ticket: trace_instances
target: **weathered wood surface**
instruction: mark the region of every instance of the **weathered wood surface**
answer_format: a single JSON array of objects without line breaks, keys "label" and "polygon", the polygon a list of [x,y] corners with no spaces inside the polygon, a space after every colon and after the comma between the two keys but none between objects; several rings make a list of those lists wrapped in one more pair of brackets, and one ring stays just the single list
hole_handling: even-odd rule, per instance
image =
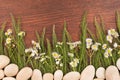
[{"label": "weathered wood surface", "polygon": [[111,28],[116,26],[115,21],[115,12],[116,10],[120,10],[120,0],[0,0],[0,24],[4,21],[8,21],[8,27],[11,26],[9,13],[13,13],[16,16],[20,16],[22,19],[22,29],[27,32],[26,41],[27,44],[30,44],[31,39],[35,39],[35,31],[39,31],[41,33],[43,28],[46,27],[46,36],[51,40],[52,26],[54,23],[56,26],[56,32],[58,36],[58,37],[61,41],[62,36],[61,38],[62,32],[64,19],[65,20],[67,21],[68,29],[74,41],[79,39],[79,30],[80,32],[79,26],[81,18],[82,13],[86,10],[88,11],[88,28],[90,28],[93,32],[95,29],[93,24],[93,20],[96,15],[97,17],[100,15],[102,16],[105,22],[106,29]]}]

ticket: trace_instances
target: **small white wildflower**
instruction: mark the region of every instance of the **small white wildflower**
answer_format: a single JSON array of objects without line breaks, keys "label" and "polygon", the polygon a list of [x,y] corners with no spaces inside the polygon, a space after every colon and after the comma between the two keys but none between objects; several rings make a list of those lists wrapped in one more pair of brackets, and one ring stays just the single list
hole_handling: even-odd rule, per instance
[{"label": "small white wildflower", "polygon": [[40,59],[40,56],[35,56],[35,60]]},{"label": "small white wildflower", "polygon": [[115,29],[111,29],[109,30],[108,31],[108,35],[111,35],[116,38],[120,36],[119,35],[118,33]]},{"label": "small white wildflower", "polygon": [[114,35],[115,38],[118,38],[119,36],[120,35],[116,32]]},{"label": "small white wildflower", "polygon": [[70,61],[70,66],[73,67],[77,67],[78,64],[76,62],[72,61],[71,63]]},{"label": "small white wildflower", "polygon": [[108,40],[111,44],[112,43],[113,37],[111,35],[107,35],[107,42]]},{"label": "small white wildflower", "polygon": [[56,52],[53,52],[52,54],[53,58],[57,59],[58,58],[61,56]]},{"label": "small white wildflower", "polygon": [[33,40],[32,39],[32,43],[35,48],[41,49],[40,44]]},{"label": "small white wildflower", "polygon": [[99,46],[102,44],[97,42],[95,44]]},{"label": "small white wildflower", "polygon": [[112,50],[114,49],[110,48],[107,48],[104,54],[104,55],[107,59],[107,56],[112,56]]},{"label": "small white wildflower", "polygon": [[113,47],[114,45],[114,48],[117,48],[118,44],[116,43],[114,43]]},{"label": "small white wildflower", "polygon": [[25,33],[26,32],[22,31],[18,33],[18,36],[25,36]]},{"label": "small white wildflower", "polygon": [[119,49],[118,54],[120,54],[120,50]]},{"label": "small white wildflower", "polygon": [[103,44],[102,47],[102,49],[106,49],[107,48],[107,44]]},{"label": "small white wildflower", "polygon": [[36,43],[35,47],[39,49],[41,49],[40,44],[38,43]]},{"label": "small white wildflower", "polygon": [[25,49],[25,53],[28,53],[32,51],[32,48],[27,48],[29,49]]},{"label": "small white wildflower", "polygon": [[92,50],[97,51],[98,49],[98,45],[95,44],[91,46]]},{"label": "small white wildflower", "polygon": [[109,55],[106,51],[104,54],[105,59],[106,58],[110,57],[109,56]]},{"label": "small white wildflower", "polygon": [[59,65],[60,61],[56,61],[56,64]]},{"label": "small white wildflower", "polygon": [[47,59],[45,58],[41,58],[40,61],[41,62],[45,61]]},{"label": "small white wildflower", "polygon": [[70,57],[74,57],[74,54],[72,53],[68,53],[69,58]]},{"label": "small white wildflower", "polygon": [[79,59],[77,58],[76,57],[73,61],[77,63],[79,63]]},{"label": "small white wildflower", "polygon": [[62,45],[64,43],[62,42],[57,42],[58,45]]},{"label": "small white wildflower", "polygon": [[109,31],[108,29],[108,34],[111,35],[112,35],[116,32],[115,29],[110,29]]},{"label": "small white wildflower", "polygon": [[35,55],[35,53],[31,53],[30,57],[34,57]]},{"label": "small white wildflower", "polygon": [[38,56],[38,50],[36,49],[32,49],[31,54],[34,54]]},{"label": "small white wildflower", "polygon": [[43,56],[47,53],[40,53],[40,56]]},{"label": "small white wildflower", "polygon": [[10,44],[12,41],[12,39],[11,38],[7,38],[6,40],[6,44]]},{"label": "small white wildflower", "polygon": [[33,40],[31,41],[33,45],[36,45],[36,41]]},{"label": "small white wildflower", "polygon": [[12,29],[8,29],[6,33],[5,31],[5,35],[7,36],[12,34]]},{"label": "small white wildflower", "polygon": [[90,45],[86,45],[86,48],[89,49],[90,49],[91,46]]},{"label": "small white wildflower", "polygon": [[77,48],[77,44],[69,42],[66,43],[70,46],[70,48],[71,50],[75,48],[76,46]]},{"label": "small white wildflower", "polygon": [[60,63],[60,67],[64,66],[63,65],[63,63]]},{"label": "small white wildflower", "polygon": [[111,53],[113,49],[112,48],[108,48],[105,50],[109,53]]},{"label": "small white wildflower", "polygon": [[88,48],[88,50],[93,43],[91,38],[87,38],[86,41],[86,48]]},{"label": "small white wildflower", "polygon": [[75,41],[74,44],[78,44],[77,45],[81,44],[81,41]]}]

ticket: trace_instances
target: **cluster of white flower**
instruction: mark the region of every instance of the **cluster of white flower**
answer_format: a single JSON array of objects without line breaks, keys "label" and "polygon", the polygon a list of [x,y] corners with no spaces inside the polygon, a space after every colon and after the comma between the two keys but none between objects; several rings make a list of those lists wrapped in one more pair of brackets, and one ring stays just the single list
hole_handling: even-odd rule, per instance
[{"label": "cluster of white flower", "polygon": [[[15,45],[13,41],[15,40],[13,40],[14,38],[12,34],[13,33],[12,29],[7,29],[6,33],[5,31],[6,40],[5,45],[12,45],[13,48]],[[25,36],[25,32],[24,31],[20,31],[18,34],[18,36],[22,37]]]},{"label": "cluster of white flower", "polygon": [[32,47],[25,49],[25,53],[30,53],[30,56],[33,57],[38,57],[39,56],[39,52],[41,48],[40,47],[39,43],[38,43],[33,40],[32,39],[32,43],[33,47]]},{"label": "cluster of white flower", "polygon": [[108,29],[108,35],[106,37],[107,41],[112,44],[113,43],[113,49],[109,47],[107,44],[103,44],[102,47],[102,49],[106,50],[105,51],[104,55],[107,59],[109,56],[112,56],[112,52],[114,48],[117,48],[118,46],[119,45],[115,42],[113,42],[114,40],[112,39],[116,38],[120,37],[119,36],[118,32],[114,29],[110,29],[109,31]]},{"label": "cluster of white flower", "polygon": [[79,63],[79,59],[77,57],[76,59],[74,53],[70,53],[69,51],[68,56],[70,57],[71,61],[70,63],[69,63],[72,68],[73,68],[77,67]]},{"label": "cluster of white flower", "polygon": [[110,29],[109,31],[108,29],[108,34],[106,38],[108,42],[112,43],[113,41],[113,37],[116,38],[120,37],[119,36],[118,32],[114,29]]},{"label": "cluster of white flower", "polygon": [[112,50],[114,49],[110,48],[107,48],[105,51],[104,55],[107,59],[109,56],[112,56]]},{"label": "cluster of white flower", "polygon": [[60,54],[56,52],[52,52],[52,55],[55,60],[55,62],[57,66],[57,68],[60,67],[64,66],[63,65],[63,63],[61,61],[61,55]]},{"label": "cluster of white flower", "polygon": [[92,49],[93,51],[97,51],[99,46],[102,44],[97,42],[95,43],[92,42],[94,41],[90,38],[87,38],[86,41],[86,48],[88,49]]},{"label": "cluster of white flower", "polygon": [[63,45],[63,42],[57,42],[56,47],[59,47]]},{"label": "cluster of white flower", "polygon": [[77,67],[79,63],[79,59],[78,58],[74,58],[73,61],[72,61],[69,63],[72,68],[73,68]]},{"label": "cluster of white flower", "polygon": [[18,36],[23,37],[25,36],[25,32],[24,31],[20,31],[18,34]]},{"label": "cluster of white flower", "polygon": [[82,43],[80,42],[82,41],[77,41],[75,42],[67,42],[67,43],[69,46],[71,50],[75,48]]},{"label": "cluster of white flower", "polygon": [[13,34],[12,29],[8,29],[5,33],[6,39],[5,45],[8,45],[12,43],[12,32]]}]

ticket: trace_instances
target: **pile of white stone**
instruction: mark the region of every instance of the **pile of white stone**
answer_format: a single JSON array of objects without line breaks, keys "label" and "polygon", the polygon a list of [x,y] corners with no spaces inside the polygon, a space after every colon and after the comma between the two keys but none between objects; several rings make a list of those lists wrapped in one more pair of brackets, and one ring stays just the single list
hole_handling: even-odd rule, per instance
[{"label": "pile of white stone", "polygon": [[29,67],[25,67],[20,70],[19,69],[17,65],[12,63],[10,63],[10,59],[6,56],[4,55],[0,55],[0,80],[31,80],[29,79],[34,80],[106,80],[104,79],[109,80],[120,80],[120,76],[119,72],[120,68],[120,59],[117,60],[116,66],[110,65],[105,71],[105,68],[101,67],[99,67],[95,72],[95,70],[94,66],[90,65],[89,65],[83,70],[81,74],[79,72],[73,71],[68,73],[64,75],[63,76],[63,72],[60,70],[55,71],[55,73],[54,74],[50,73],[48,73],[42,74],[40,70],[36,69],[33,70]]}]

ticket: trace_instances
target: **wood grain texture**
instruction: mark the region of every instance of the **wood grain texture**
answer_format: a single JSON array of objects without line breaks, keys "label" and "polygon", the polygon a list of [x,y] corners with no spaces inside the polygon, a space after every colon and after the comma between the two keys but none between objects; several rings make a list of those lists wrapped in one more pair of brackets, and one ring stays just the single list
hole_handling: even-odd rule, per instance
[{"label": "wood grain texture", "polygon": [[52,26],[54,23],[56,26],[56,32],[58,36],[59,40],[61,40],[64,19],[65,20],[67,21],[68,29],[73,39],[74,40],[78,40],[80,31],[79,26],[81,18],[82,15],[84,11],[88,11],[88,19],[87,17],[88,23],[88,28],[92,30],[93,32],[95,29],[93,24],[93,20],[96,15],[97,17],[100,15],[102,16],[105,22],[106,29],[115,27],[116,26],[115,21],[115,12],[116,10],[120,10],[120,0],[0,0],[0,24],[4,21],[8,20],[8,27],[12,26],[11,25],[11,23],[9,13],[13,13],[16,17],[19,16],[22,18],[22,30],[26,31],[27,35],[26,37],[26,41],[27,45],[29,45],[31,40],[34,39],[35,39],[35,31],[39,31],[39,33],[41,33],[43,28],[46,27],[46,37],[50,38],[51,40]]}]

